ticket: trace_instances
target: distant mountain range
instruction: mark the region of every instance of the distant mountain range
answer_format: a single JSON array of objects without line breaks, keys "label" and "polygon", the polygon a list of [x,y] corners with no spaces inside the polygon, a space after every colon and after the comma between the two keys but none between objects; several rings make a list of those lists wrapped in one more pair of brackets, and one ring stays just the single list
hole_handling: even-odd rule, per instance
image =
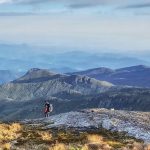
[{"label": "distant mountain range", "polygon": [[118,69],[115,70],[103,67],[92,69],[84,71],[71,73],[69,74],[80,75],[84,75],[89,77],[94,78],[98,80],[104,80],[112,83],[116,85],[125,85],[129,86],[144,87],[150,87],[150,67],[149,67],[142,65],[137,65],[139,66],[134,66]]},{"label": "distant mountain range", "polygon": [[[43,116],[43,111],[44,101],[47,100],[53,104],[54,108],[53,114],[56,114],[65,112],[74,111],[86,108],[107,108],[111,109],[111,108],[127,110],[150,111],[150,89],[119,86],[114,86],[111,82],[96,80],[96,79],[81,75],[70,75],[60,74],[44,69],[40,69],[34,68],[36,69],[31,69],[23,76],[9,83],[4,84],[0,86],[0,116],[1,120],[13,120],[31,118],[38,118]],[[103,71],[104,72],[112,72],[111,70]]]},{"label": "distant mountain range", "polygon": [[62,73],[69,72],[77,72],[75,71],[85,70],[101,66],[113,68],[119,68],[127,66],[139,65],[140,64],[149,65],[150,63],[149,59],[145,58],[145,56],[139,57],[138,57],[134,55],[125,54],[119,53],[121,54],[99,52],[101,53],[95,52],[90,52],[82,50],[78,50],[72,51],[67,49],[65,53],[63,48],[60,50],[55,47],[36,47],[23,44],[18,45],[0,44],[0,70],[14,70],[18,71],[25,72],[31,68],[43,68]]}]

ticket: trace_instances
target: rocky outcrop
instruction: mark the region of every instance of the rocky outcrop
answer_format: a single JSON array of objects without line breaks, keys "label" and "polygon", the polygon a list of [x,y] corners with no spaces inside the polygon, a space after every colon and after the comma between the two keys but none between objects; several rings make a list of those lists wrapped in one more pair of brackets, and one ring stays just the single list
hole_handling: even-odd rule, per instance
[{"label": "rocky outcrop", "polygon": [[27,120],[23,121],[24,123],[39,124],[43,124],[43,123],[47,124],[46,128],[63,127],[67,128],[71,127],[81,129],[96,128],[100,128],[102,127],[108,130],[115,131],[126,132],[128,135],[136,137],[137,139],[141,139],[145,141],[146,143],[150,143],[150,112],[138,112],[124,111],[101,109],[90,109],[88,110],[84,110],[82,111],[65,113],[57,115],[51,116],[50,117],[45,119]]}]

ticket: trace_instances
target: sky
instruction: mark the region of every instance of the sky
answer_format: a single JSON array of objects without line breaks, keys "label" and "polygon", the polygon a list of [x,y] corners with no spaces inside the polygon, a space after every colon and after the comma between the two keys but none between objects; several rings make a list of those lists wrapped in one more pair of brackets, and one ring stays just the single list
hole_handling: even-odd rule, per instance
[{"label": "sky", "polygon": [[24,44],[39,46],[56,47],[61,50],[65,49],[69,51],[75,50],[94,51],[124,52],[143,53],[150,52],[150,0],[0,0],[0,43],[11,44],[17,44],[26,43]]}]

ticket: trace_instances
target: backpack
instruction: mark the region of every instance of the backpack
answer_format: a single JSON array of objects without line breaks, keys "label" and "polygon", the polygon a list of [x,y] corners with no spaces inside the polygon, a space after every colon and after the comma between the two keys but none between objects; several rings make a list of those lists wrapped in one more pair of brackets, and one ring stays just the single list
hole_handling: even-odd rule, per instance
[{"label": "backpack", "polygon": [[54,111],[53,110],[53,106],[54,105],[50,104],[50,112]]}]

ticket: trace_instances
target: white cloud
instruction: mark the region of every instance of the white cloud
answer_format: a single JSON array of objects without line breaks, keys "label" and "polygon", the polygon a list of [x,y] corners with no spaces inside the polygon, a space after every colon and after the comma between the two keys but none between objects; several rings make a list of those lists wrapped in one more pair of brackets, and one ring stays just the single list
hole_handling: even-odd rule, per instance
[{"label": "white cloud", "polygon": [[123,0],[125,1],[119,0],[0,0],[0,4],[8,3],[17,4],[15,3],[20,4],[35,4],[42,3],[51,2],[56,3],[63,4],[74,7],[84,7],[88,6],[87,7],[95,5],[95,6],[98,5],[106,4],[107,5],[131,5],[144,4],[149,2],[149,0]]}]

